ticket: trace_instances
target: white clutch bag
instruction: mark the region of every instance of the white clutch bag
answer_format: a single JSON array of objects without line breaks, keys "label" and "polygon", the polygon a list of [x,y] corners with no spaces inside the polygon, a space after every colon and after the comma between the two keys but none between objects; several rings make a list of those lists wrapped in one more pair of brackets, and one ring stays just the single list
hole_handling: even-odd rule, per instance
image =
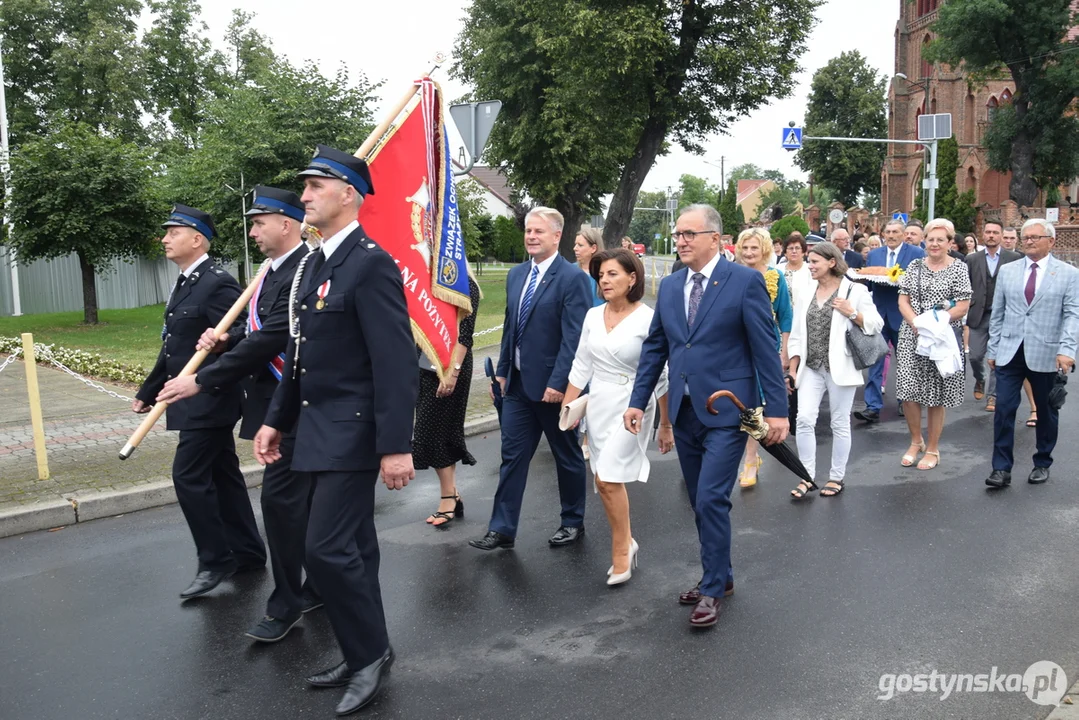
[{"label": "white clutch bag", "polygon": [[587,405],[588,394],[579,397],[570,403],[561,408],[559,422],[559,428],[563,431],[567,431],[573,427],[584,417]]}]

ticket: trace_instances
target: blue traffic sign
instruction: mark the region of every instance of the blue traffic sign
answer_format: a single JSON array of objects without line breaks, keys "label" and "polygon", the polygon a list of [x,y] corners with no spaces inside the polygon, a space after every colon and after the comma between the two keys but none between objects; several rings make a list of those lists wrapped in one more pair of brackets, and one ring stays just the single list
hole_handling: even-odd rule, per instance
[{"label": "blue traffic sign", "polygon": [[802,143],[803,129],[798,127],[792,128],[783,128],[782,135],[782,145],[783,149],[792,150],[796,150],[801,149]]},{"label": "blue traffic sign", "polygon": [[900,221],[906,224],[909,222],[909,218],[908,214],[900,212],[894,212],[891,219]]}]

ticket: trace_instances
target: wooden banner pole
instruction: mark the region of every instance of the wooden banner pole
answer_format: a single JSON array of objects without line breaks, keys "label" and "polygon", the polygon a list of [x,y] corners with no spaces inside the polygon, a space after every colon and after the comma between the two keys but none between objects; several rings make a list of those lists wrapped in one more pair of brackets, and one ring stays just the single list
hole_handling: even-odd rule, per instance
[{"label": "wooden banner pole", "polygon": [[34,347],[33,335],[29,333],[22,333],[24,363],[29,400],[34,448],[39,480],[47,480],[50,476],[48,467],[43,418],[38,379],[36,369],[36,357]]},{"label": "wooden banner pole", "polygon": [[413,84],[410,88],[394,106],[381,123],[376,127],[354,155],[365,160],[377,143],[390,128],[397,117],[414,97],[421,86]]}]

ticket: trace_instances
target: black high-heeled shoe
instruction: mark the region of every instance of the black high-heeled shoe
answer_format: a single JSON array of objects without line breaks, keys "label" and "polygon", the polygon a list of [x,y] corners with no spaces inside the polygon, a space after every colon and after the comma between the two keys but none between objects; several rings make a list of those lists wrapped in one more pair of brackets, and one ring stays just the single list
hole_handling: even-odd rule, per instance
[{"label": "black high-heeled shoe", "polygon": [[[455,494],[450,496],[441,496],[440,499],[455,499],[455,508],[451,511],[436,511],[430,516],[429,521],[434,528],[445,528],[456,518],[464,518],[464,509],[463,502],[459,494]],[[440,518],[444,522],[438,523],[433,521]]]}]

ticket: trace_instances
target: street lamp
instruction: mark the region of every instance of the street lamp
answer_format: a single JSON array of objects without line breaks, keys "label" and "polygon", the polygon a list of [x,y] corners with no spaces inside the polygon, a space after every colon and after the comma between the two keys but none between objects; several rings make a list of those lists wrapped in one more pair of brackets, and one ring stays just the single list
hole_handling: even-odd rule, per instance
[{"label": "street lamp", "polygon": [[237,192],[241,194],[242,213],[243,229],[244,227],[243,237],[243,241],[245,264],[245,281],[249,281],[251,277],[251,265],[249,256],[248,237],[248,233],[246,219],[246,192],[244,189],[244,177],[241,170],[241,189],[237,190],[226,183],[224,186],[232,192]]}]

